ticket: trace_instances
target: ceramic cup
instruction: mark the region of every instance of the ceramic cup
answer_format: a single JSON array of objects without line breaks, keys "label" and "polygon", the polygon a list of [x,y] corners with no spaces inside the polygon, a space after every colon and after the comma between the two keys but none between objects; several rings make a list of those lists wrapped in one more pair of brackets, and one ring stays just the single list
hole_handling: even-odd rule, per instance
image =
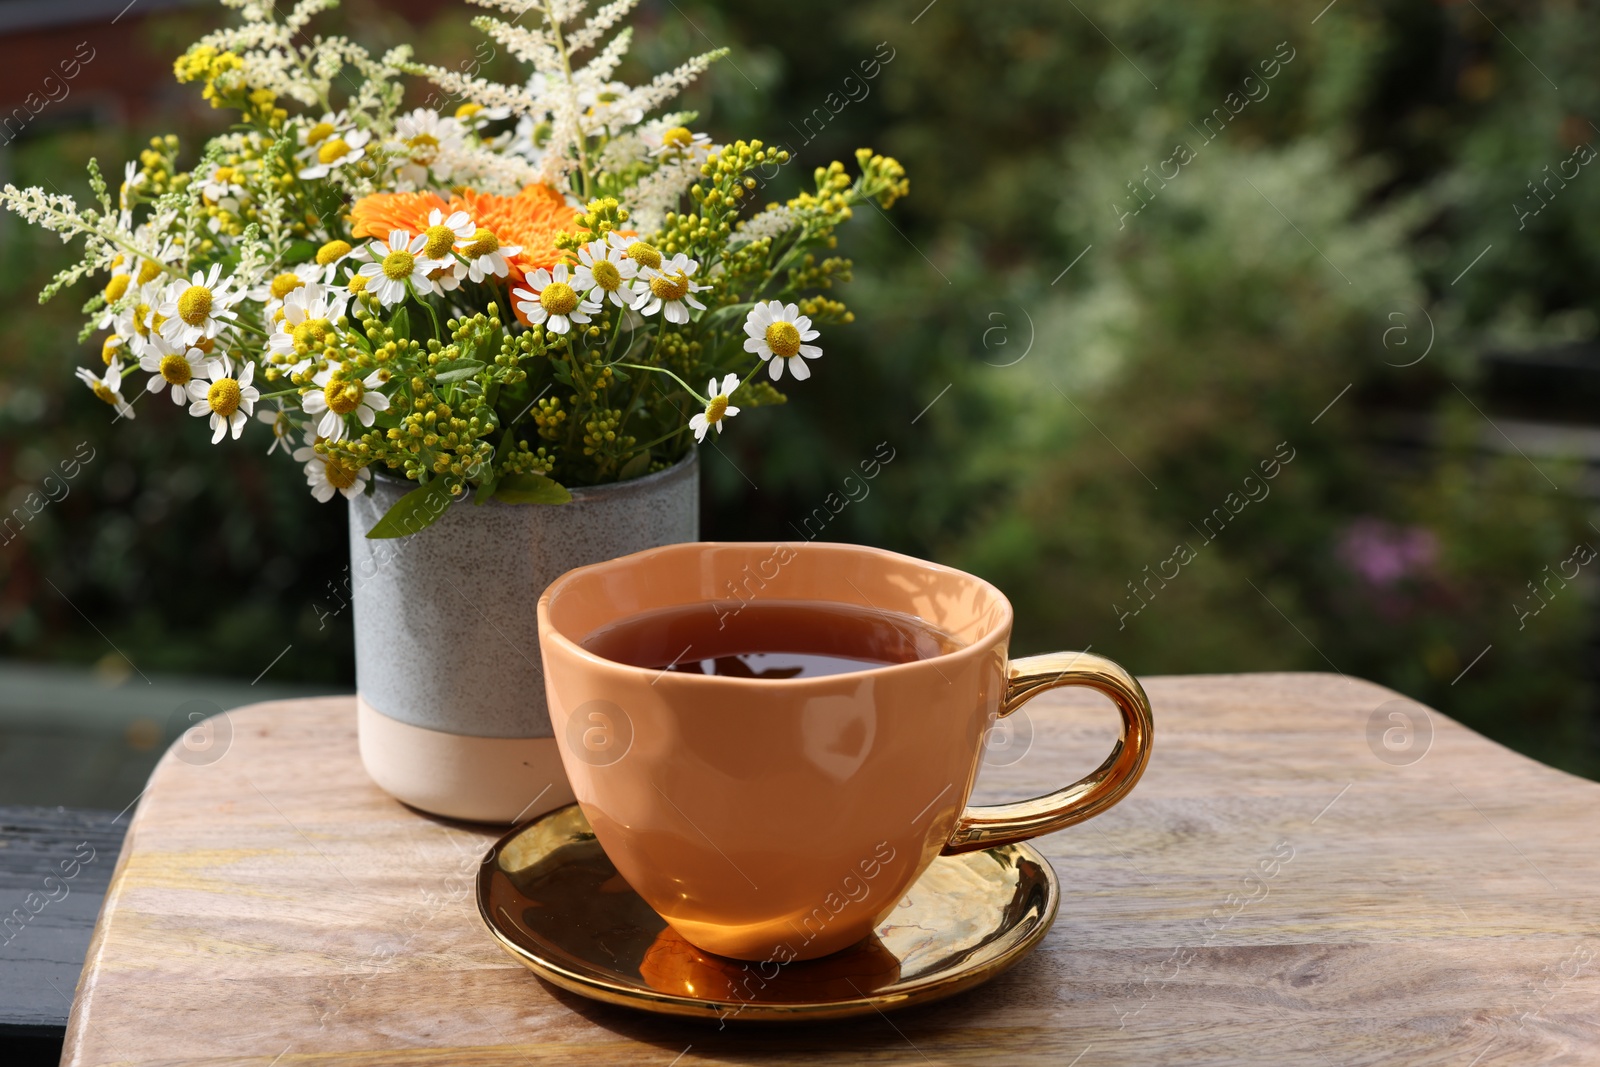
[{"label": "ceramic cup", "polygon": [[[1077,652],[1008,659],[1013,610],[1000,590],[973,575],[899,554],[847,544],[701,543],[670,545],[570,571],[548,586],[537,606],[549,712],[568,779],[598,840],[622,877],[689,943],[718,955],[777,963],[826,955],[866,938],[938,855],[992,847],[1060,829],[1109,809],[1134,786],[1150,757],[1151,708],[1137,680],[1108,659]],[[588,652],[581,642],[601,626],[644,612],[695,604],[720,613],[765,598],[838,603],[916,616],[957,639],[962,648],[931,658],[837,675],[777,680],[680,673],[623,665]],[[1103,763],[1088,776],[1044,797],[996,806],[967,807],[989,727],[1034,695],[1058,686],[1087,686],[1109,697],[1121,713],[1120,737]]]}]

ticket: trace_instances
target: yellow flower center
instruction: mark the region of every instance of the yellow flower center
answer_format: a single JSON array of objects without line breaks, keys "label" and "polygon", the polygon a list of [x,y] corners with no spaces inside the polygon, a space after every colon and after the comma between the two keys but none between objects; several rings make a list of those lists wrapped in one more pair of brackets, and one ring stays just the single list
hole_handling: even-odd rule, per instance
[{"label": "yellow flower center", "polygon": [[188,384],[192,375],[192,369],[188,361],[183,356],[172,354],[162,357],[159,366],[159,372],[164,380],[171,384],[183,386]]},{"label": "yellow flower center", "polygon": [[323,143],[316,153],[319,162],[326,165],[335,163],[350,152],[350,147],[344,139],[336,137]]},{"label": "yellow flower center", "polygon": [[330,264],[352,251],[352,245],[342,240],[332,240],[322,246],[316,254],[315,260],[318,265],[325,266]]},{"label": "yellow flower center", "polygon": [[685,127],[678,126],[667,129],[662,135],[662,142],[665,147],[684,148],[692,144],[693,136],[691,131]]},{"label": "yellow flower center", "polygon": [[396,281],[403,281],[411,275],[415,268],[415,257],[407,250],[395,250],[387,254],[382,262],[382,271],[387,278]]},{"label": "yellow flower center", "polygon": [[129,287],[131,279],[127,273],[113,275],[104,289],[104,293],[107,303],[113,303],[123,297]]},{"label": "yellow flower center", "polygon": [[476,258],[497,251],[501,245],[497,237],[490,229],[479,227],[475,233],[472,241],[465,250],[469,257]]},{"label": "yellow flower center", "polygon": [[541,291],[539,301],[544,310],[551,315],[565,316],[575,310],[579,302],[577,295],[569,285],[563,282],[553,281]]},{"label": "yellow flower center", "polygon": [[103,343],[102,350],[102,359],[105,364],[109,365],[120,347],[119,339],[115,334],[107,337]]},{"label": "yellow flower center", "polygon": [[293,338],[296,350],[304,355],[314,347],[321,348],[331,327],[331,323],[324,319],[306,320],[293,330]]},{"label": "yellow flower center", "polygon": [[425,232],[426,243],[424,247],[424,252],[429,258],[442,259],[449,255],[453,248],[456,238],[455,232],[443,224],[429,227]]},{"label": "yellow flower center", "polygon": [[785,321],[776,321],[769,325],[765,333],[765,341],[775,356],[786,358],[793,357],[798,353],[801,343],[800,333],[793,323]]},{"label": "yellow flower center", "polygon": [[429,163],[436,157],[439,144],[438,139],[429,133],[421,133],[409,139],[406,143],[411,150],[410,157],[413,162],[425,165]]},{"label": "yellow flower center", "polygon": [[303,280],[293,273],[286,272],[278,275],[273,279],[270,288],[271,295],[274,299],[281,300],[296,289],[304,285]]},{"label": "yellow flower center", "polygon": [[628,246],[625,253],[627,257],[642,267],[656,270],[660,266],[662,259],[660,252],[653,246],[643,241],[635,241]]},{"label": "yellow flower center", "polygon": [[215,414],[224,418],[230,418],[237,410],[241,401],[241,389],[235,378],[222,378],[212,383],[208,390],[207,401],[210,408]]},{"label": "yellow flower center", "polygon": [[210,289],[204,286],[191,285],[178,297],[177,306],[180,319],[189,326],[199,326],[207,320],[213,307],[213,295]]},{"label": "yellow flower center", "polygon": [[232,182],[236,173],[233,167],[223,166],[216,169],[213,176],[213,182],[226,184]]},{"label": "yellow flower center", "polygon": [[608,292],[614,291],[620,286],[622,279],[620,271],[615,264],[608,260],[601,259],[596,261],[592,268],[592,274],[597,285]]},{"label": "yellow flower center", "polygon": [[215,346],[215,339],[202,337],[193,343],[193,347],[205,354],[210,354],[213,350]]},{"label": "yellow flower center", "polygon": [[148,320],[150,309],[147,304],[140,303],[134,307],[132,318],[133,327],[137,335],[141,337],[147,337],[151,324]]},{"label": "yellow flower center", "polygon": [[161,267],[153,261],[145,260],[141,263],[135,283],[142,286],[153,280],[162,273]]},{"label": "yellow flower center", "polygon": [[711,424],[719,422],[724,416],[729,403],[728,396],[718,395],[710,400],[705,413],[706,421]]},{"label": "yellow flower center", "polygon": [[482,110],[482,106],[471,102],[460,105],[454,113],[454,117],[460,120],[464,120],[469,119]]},{"label": "yellow flower center", "polygon": [[368,281],[368,276],[357,274],[351,277],[347,283],[347,290],[353,294],[358,294],[362,292],[366,289]]},{"label": "yellow flower center", "polygon": [[315,145],[333,135],[335,131],[335,126],[327,122],[320,122],[309,129],[306,134],[306,144]]},{"label": "yellow flower center", "polygon": [[324,471],[326,479],[330,485],[337,489],[349,488],[355,484],[358,476],[357,471],[347,468],[336,460],[330,458],[324,460]]},{"label": "yellow flower center", "polygon": [[364,387],[359,379],[331,380],[323,391],[329,409],[342,416],[350,413],[360,406],[364,393]]},{"label": "yellow flower center", "polygon": [[90,386],[94,395],[106,403],[114,406],[117,402],[116,396],[111,389],[102,382],[97,381]]},{"label": "yellow flower center", "polygon": [[650,280],[650,290],[656,296],[667,301],[681,300],[689,291],[690,282],[686,274],[680,271],[673,276],[658,275]]}]

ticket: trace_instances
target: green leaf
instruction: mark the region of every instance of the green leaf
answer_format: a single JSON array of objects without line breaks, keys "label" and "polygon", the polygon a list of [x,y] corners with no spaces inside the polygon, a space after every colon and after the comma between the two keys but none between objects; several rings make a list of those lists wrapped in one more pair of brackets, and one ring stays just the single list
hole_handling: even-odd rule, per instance
[{"label": "green leaf", "polygon": [[406,536],[420,531],[433,523],[450,505],[452,499],[446,479],[438,477],[405,494],[389,510],[365,535],[370,539],[382,539]]},{"label": "green leaf", "polygon": [[407,308],[402,305],[396,311],[389,322],[389,326],[394,332],[397,339],[410,340],[409,316]]},{"label": "green leaf", "polygon": [[433,368],[435,381],[444,384],[467,380],[474,376],[486,366],[482,361],[470,359],[458,359],[440,362]]},{"label": "green leaf", "polygon": [[544,475],[533,473],[512,473],[501,476],[498,486],[493,495],[495,499],[505,503],[519,504],[524,503],[561,504],[569,502],[572,498],[568,490]]},{"label": "green leaf", "polygon": [[651,454],[647,449],[631,458],[620,470],[617,481],[626,481],[641,476],[648,472],[651,460]]}]

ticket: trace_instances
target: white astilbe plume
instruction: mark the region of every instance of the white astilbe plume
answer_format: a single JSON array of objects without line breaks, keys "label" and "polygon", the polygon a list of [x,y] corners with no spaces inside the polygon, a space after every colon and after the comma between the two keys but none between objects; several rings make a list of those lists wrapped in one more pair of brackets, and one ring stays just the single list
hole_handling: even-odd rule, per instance
[{"label": "white astilbe plume", "polygon": [[119,254],[148,258],[167,268],[174,277],[182,275],[170,267],[173,251],[170,241],[163,244],[154,230],[147,225],[130,230],[125,215],[114,207],[98,165],[92,159],[89,165],[90,183],[101,207],[81,208],[70,195],[45,192],[40,186],[20,189],[8,182],[0,191],[0,204],[31,223],[58,233],[64,244],[81,235],[85,240],[83,255],[79,261],[58,273],[40,295],[40,303],[46,301],[61,289],[91,274],[109,269],[113,258]]},{"label": "white astilbe plume", "polygon": [[472,20],[472,24],[498,43],[520,60],[533,66],[540,71],[561,70],[562,66],[559,52],[550,36],[542,30],[513,25],[497,19],[486,17],[479,17]]},{"label": "white astilbe plume", "polygon": [[729,244],[738,245],[765,238],[775,239],[787,233],[797,225],[797,221],[792,211],[786,205],[774,204],[741,222],[729,239]]},{"label": "white astilbe plume", "polygon": [[[308,38],[303,27],[316,15],[337,5],[337,0],[299,0],[281,22],[277,21],[277,8],[268,0],[221,0],[225,6],[239,10],[245,25],[218,30],[204,36],[196,43],[236,54],[242,62],[242,83],[255,88],[265,88],[308,107],[332,108],[331,98],[335,83],[352,94],[348,109],[386,122],[399,104],[403,89],[395,67],[373,59],[364,48],[342,36]],[[343,76],[346,65],[353,67],[362,81],[358,90],[356,80]]]},{"label": "white astilbe plume", "polygon": [[648,233],[661,228],[666,213],[677,209],[681,197],[701,176],[700,169],[704,158],[694,157],[669,161],[642,178],[619,195],[618,199],[629,207],[631,225],[643,232]]},{"label": "white astilbe plume", "polygon": [[452,181],[483,192],[501,195],[514,195],[523,188],[539,179],[539,170],[518,155],[497,152],[476,146],[465,146],[450,158]]},{"label": "white astilbe plume", "polygon": [[637,4],[639,0],[616,0],[598,9],[588,20],[584,26],[567,35],[566,42],[570,53],[578,53],[595,46],[608,30],[628,14]]},{"label": "white astilbe plume", "polygon": [[586,79],[592,79],[598,83],[609,81],[617,67],[625,56],[632,42],[632,27],[625,27],[591,60],[582,69],[580,76]]},{"label": "white astilbe plume", "polygon": [[[485,108],[503,108],[534,123],[549,122],[549,133],[538,155],[537,181],[559,187],[573,171],[583,166],[582,185],[588,189],[606,140],[626,138],[643,117],[675,96],[727,50],[721,48],[694,58],[640,87],[621,86],[611,80],[631,44],[631,29],[624,27],[606,42],[606,37],[635,6],[638,0],[615,0],[598,9],[581,27],[567,28],[586,6],[581,0],[472,0],[482,6],[516,17],[510,22],[484,15],[473,20],[474,25],[534,70],[526,86],[507,85],[433,65],[399,63],[403,70],[429,78],[450,96],[471,101]],[[687,187],[675,169],[651,184],[639,183],[651,212]],[[574,69],[571,56],[592,49],[598,49],[588,63]],[[539,26],[520,26],[521,17],[537,14]],[[607,100],[605,106],[586,107],[582,101]]]}]

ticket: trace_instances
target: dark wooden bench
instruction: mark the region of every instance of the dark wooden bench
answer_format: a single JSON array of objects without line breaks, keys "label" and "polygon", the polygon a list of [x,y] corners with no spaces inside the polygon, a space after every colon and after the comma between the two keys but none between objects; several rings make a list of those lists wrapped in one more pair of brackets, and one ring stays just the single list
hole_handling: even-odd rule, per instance
[{"label": "dark wooden bench", "polygon": [[132,813],[67,808],[0,807],[0,1061],[11,1067],[58,1064],[71,1003],[100,908]]}]

